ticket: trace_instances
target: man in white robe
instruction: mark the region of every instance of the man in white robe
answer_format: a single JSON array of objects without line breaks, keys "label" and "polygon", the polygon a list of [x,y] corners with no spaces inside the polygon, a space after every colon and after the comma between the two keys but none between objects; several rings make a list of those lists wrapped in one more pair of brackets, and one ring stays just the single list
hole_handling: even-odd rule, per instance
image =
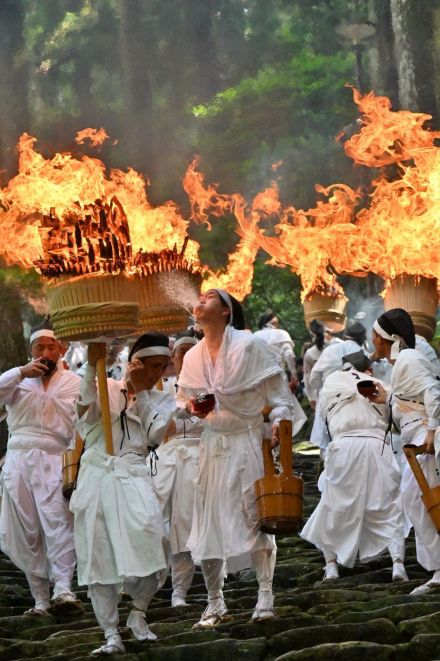
[{"label": "man in white robe", "polygon": [[[263,476],[262,433],[262,409],[267,406],[271,408],[272,437],[274,447],[278,442],[278,423],[283,418],[292,419],[292,400],[279,362],[262,341],[243,330],[245,324],[240,304],[223,290],[213,289],[203,294],[194,309],[194,316],[204,332],[204,338],[186,354],[179,380],[178,399],[191,415],[196,415],[203,420],[203,431],[200,442],[200,462],[196,486],[194,514],[191,533],[188,543],[194,562],[201,565],[208,593],[208,605],[196,628],[213,628],[228,612],[222,593],[225,570],[233,572],[254,566],[259,586],[258,600],[253,615],[253,621],[274,617],[272,583],[276,557],[276,546],[273,536],[259,531],[256,510],[255,481]],[[197,397],[203,393],[212,393],[215,397],[215,408],[207,414],[197,411]]]},{"label": "man in white robe", "polygon": [[[6,406],[10,434],[2,477],[3,493],[0,520],[0,548],[26,575],[35,604],[25,615],[46,615],[50,604],[50,582],[54,583],[52,601],[57,604],[71,604],[77,600],[70,587],[75,564],[72,517],[62,493],[62,455],[69,448],[74,436],[74,405],[79,389],[80,378],[64,368],[60,359],[60,346],[49,324],[45,323],[31,332],[30,341],[31,363],[8,370],[0,376],[0,404]],[[49,367],[43,364],[42,359],[50,360]]]},{"label": "man in white robe", "polygon": [[404,556],[404,535],[400,485],[400,471],[390,444],[390,437],[386,435],[388,424],[388,412],[386,406],[374,404],[358,392],[357,384],[369,378],[364,372],[370,365],[368,358],[360,351],[345,357],[346,361],[344,368],[328,376],[321,392],[321,410],[326,419],[331,439],[326,458],[324,471],[321,477],[322,491],[321,500],[301,532],[301,537],[312,543],[322,551],[326,560],[325,579],[338,578],[337,563],[352,567],[358,555],[361,562],[367,562],[380,554],[388,547],[393,560],[392,580],[408,580],[403,564]]},{"label": "man in white robe", "polygon": [[[290,379],[289,383],[291,390],[295,391],[298,385],[298,379],[294,349],[294,343],[287,331],[279,328],[279,321],[274,312],[269,312],[261,316],[258,324],[260,329],[254,333],[254,336],[264,341],[275,354],[283,370]],[[299,433],[306,421],[307,417],[297,398],[292,391],[292,404],[294,413],[294,423],[292,431],[293,436]]]},{"label": "man in white robe", "polygon": [[289,372],[292,385],[298,385],[298,379],[294,349],[294,342],[289,334],[286,330],[279,328],[279,319],[273,311],[269,311],[261,316],[258,323],[259,330],[254,333],[256,337],[260,338],[268,344],[277,355],[284,370]]},{"label": "man in white robe", "polygon": [[344,332],[343,341],[337,342],[333,342],[324,348],[320,356],[311,371],[309,381],[309,390],[317,395],[315,406],[315,418],[310,440],[321,448],[321,457],[324,459],[329,442],[328,432],[323,423],[323,418],[320,406],[320,399],[319,395],[327,377],[334,372],[341,369],[343,356],[356,352],[361,349],[366,338],[366,330],[364,326],[358,322],[355,322],[347,326]]},{"label": "man in white robe", "polygon": [[[379,387],[379,394],[371,399],[376,402],[391,403],[393,418],[400,428],[403,444],[426,445],[426,454],[419,455],[418,459],[430,487],[440,487],[440,480],[434,456],[434,439],[440,424],[440,382],[432,362],[420,351],[415,348],[416,340],[412,321],[406,310],[396,308],[386,312],[377,319],[373,327],[373,342],[377,356],[387,358],[393,365],[391,377],[391,398],[387,396],[386,390]],[[414,528],[416,539],[417,561],[428,571],[434,572],[431,580],[413,590],[412,594],[421,594],[440,586],[440,538],[420,496],[420,489],[411,470],[407,463],[403,468],[402,482],[403,502],[405,513]]]},{"label": "man in white robe", "polygon": [[165,541],[166,537],[161,509],[153,489],[151,474],[146,465],[146,459],[151,449],[158,445],[169,430],[176,407],[171,395],[153,389],[168,365],[170,356],[167,337],[158,333],[147,333],[139,338],[131,350],[127,370],[127,381],[108,380],[108,387],[112,427],[113,455],[106,454],[96,380],[96,359],[105,356],[105,345],[89,345],[87,368],[82,382],[78,405],[79,415],[78,430],[85,443],[76,489],[72,495],[70,507],[75,517],[75,544],[78,561],[78,584],[89,586],[89,593],[97,620],[104,631],[106,643],[92,653],[96,655],[122,653],[124,649],[118,630],[118,605],[122,589],[133,598],[133,608],[126,623],[135,638],[142,641],[157,639],[146,623],[145,612],[160,583],[161,575],[167,568]]},{"label": "man in white robe", "polygon": [[[195,482],[198,474],[200,436],[203,429],[202,421],[196,417],[176,421],[176,433],[166,438],[157,451],[158,459],[157,475],[153,477],[153,486],[169,526],[169,538],[171,550],[172,592],[171,603],[173,607],[186,606],[186,596],[192,582],[195,568],[187,543],[191,530],[193,514]],[[171,384],[172,397],[176,396],[179,376],[185,355],[198,341],[193,332],[189,330],[178,334],[173,346],[172,358],[177,380],[170,378],[163,384],[165,390]]]}]

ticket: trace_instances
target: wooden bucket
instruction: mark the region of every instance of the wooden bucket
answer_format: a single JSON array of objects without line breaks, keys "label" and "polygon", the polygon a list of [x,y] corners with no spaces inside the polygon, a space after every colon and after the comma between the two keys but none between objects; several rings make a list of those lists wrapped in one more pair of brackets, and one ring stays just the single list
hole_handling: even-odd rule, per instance
[{"label": "wooden bucket", "polygon": [[263,453],[265,476],[255,482],[257,512],[259,528],[264,532],[272,534],[283,534],[297,532],[303,523],[303,480],[293,475],[292,468],[292,425],[290,421],[284,420],[280,422],[280,453],[281,473],[277,474],[275,468],[271,451],[271,439],[263,439]]},{"label": "wooden bucket", "polygon": [[47,297],[49,309],[49,316],[57,338],[71,341],[96,339],[103,336],[110,337],[122,337],[131,333],[138,328],[140,311],[139,307],[137,290],[139,286],[135,279],[121,273],[113,275],[93,274],[76,277],[52,279],[47,285]]},{"label": "wooden bucket", "polygon": [[440,534],[440,486],[431,488],[428,483],[416,456],[426,451],[426,445],[416,446],[409,444],[402,447],[404,453],[422,493],[421,498],[430,516],[438,534]]},{"label": "wooden bucket", "polygon": [[316,319],[322,322],[327,327],[334,332],[340,332],[345,328],[346,320],[346,305],[348,299],[344,296],[335,296],[325,295],[317,293],[313,293],[310,297],[306,298],[303,303],[305,321],[308,328],[311,322]]},{"label": "wooden bucket", "polygon": [[76,485],[80,462],[84,446],[84,442],[77,433],[76,437],[75,448],[68,450],[63,454],[62,469],[62,477],[63,481],[62,492],[65,498],[70,499],[71,496]]},{"label": "wooden bucket", "polygon": [[420,276],[416,277],[411,275],[400,275],[387,283],[384,298],[384,306],[386,311],[395,308],[402,308],[408,312],[413,321],[416,333],[421,335],[430,341],[434,334],[436,323],[436,314],[438,302],[437,285],[437,280]]}]

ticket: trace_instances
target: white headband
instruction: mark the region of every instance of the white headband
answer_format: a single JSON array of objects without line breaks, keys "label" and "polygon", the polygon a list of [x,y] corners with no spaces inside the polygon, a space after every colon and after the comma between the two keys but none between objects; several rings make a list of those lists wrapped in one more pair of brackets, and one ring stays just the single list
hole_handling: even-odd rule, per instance
[{"label": "white headband", "polygon": [[153,356],[157,355],[170,357],[171,353],[169,348],[164,346],[150,346],[152,347],[147,347],[139,350],[132,355],[130,361],[131,363],[135,359],[145,357]]},{"label": "white headband", "polygon": [[400,351],[400,347],[402,339],[399,335],[395,334],[389,335],[379,324],[377,319],[373,324],[373,328],[376,333],[384,339],[393,342],[391,350],[391,359],[396,359]]},{"label": "white headband", "polygon": [[56,340],[55,334],[54,334],[53,330],[47,329],[40,329],[42,330],[37,330],[33,332],[30,336],[30,345],[35,340],[41,337],[45,337],[50,338]]},{"label": "white headband", "polygon": [[218,294],[222,301],[226,304],[229,309],[230,313],[230,318],[228,322],[229,325],[233,325],[233,308],[232,301],[229,294],[224,289],[220,289],[216,288],[215,290]]},{"label": "white headband", "polygon": [[175,351],[177,347],[183,344],[185,344],[196,345],[198,342],[197,338],[188,336],[188,337],[185,336],[180,338],[175,341],[173,347],[173,351]]}]

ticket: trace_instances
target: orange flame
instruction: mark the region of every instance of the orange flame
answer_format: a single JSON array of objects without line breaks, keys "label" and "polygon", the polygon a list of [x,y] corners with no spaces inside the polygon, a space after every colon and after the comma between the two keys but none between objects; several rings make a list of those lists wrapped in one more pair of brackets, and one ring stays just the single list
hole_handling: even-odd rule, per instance
[{"label": "orange flame", "polygon": [[[215,184],[205,185],[204,175],[199,171],[199,161],[196,157],[187,169],[183,181],[183,186],[188,196],[191,209],[191,218],[198,223],[206,223],[208,230],[212,228],[209,217],[221,217],[232,213],[242,219],[239,225],[238,232],[241,237],[235,251],[228,256],[228,262],[225,268],[215,272],[210,269],[206,270],[207,277],[202,284],[202,290],[206,291],[211,288],[224,288],[238,300],[242,300],[252,290],[253,265],[259,248],[251,231],[253,224],[245,215],[246,201],[241,195],[237,194],[228,195],[219,193]],[[260,203],[264,205],[264,192]]]},{"label": "orange flame", "polygon": [[[273,258],[269,262],[278,266],[288,266],[301,277],[303,299],[314,291],[326,291],[336,294],[340,289],[336,280],[335,270],[351,255],[351,244],[340,239],[352,235],[355,229],[353,223],[354,209],[359,198],[359,194],[343,184],[332,186],[326,189],[316,185],[316,191],[328,197],[328,201],[318,201],[316,207],[305,211],[289,207],[283,208],[277,198],[272,201],[271,209],[280,215],[279,221],[275,226],[275,236],[268,236],[258,227],[258,223],[254,225],[254,238],[263,249]],[[271,193],[277,193],[277,189],[274,185]],[[354,268],[350,265],[350,272]]]},{"label": "orange flame", "polygon": [[429,131],[422,126],[433,117],[430,115],[403,110],[395,112],[391,110],[391,102],[389,98],[382,96],[377,96],[372,92],[362,96],[358,90],[353,89],[354,100],[362,114],[361,121],[363,125],[362,130],[350,138],[344,146],[347,155],[357,163],[372,167],[379,167],[404,161],[412,158],[415,150],[433,146],[434,140],[440,136],[440,131]]},{"label": "orange flame", "polygon": [[[125,209],[131,236],[133,253],[142,249],[149,252],[156,252],[176,246],[179,252],[187,239],[188,221],[181,216],[176,205],[172,202],[153,208],[147,198],[145,178],[131,168],[126,172],[114,169],[107,176],[104,164],[100,160],[84,156],[79,160],[67,153],[57,153],[50,159],[46,159],[34,149],[35,138],[23,133],[19,143],[19,172],[0,193],[0,223],[3,239],[0,251],[9,263],[15,263],[29,268],[42,252],[42,246],[38,230],[43,214],[48,215],[54,207],[59,218],[78,213],[78,204],[86,206],[98,199],[111,199],[115,194]],[[187,260],[197,261],[198,243],[189,240],[186,255]]]},{"label": "orange flame", "polygon": [[85,140],[89,140],[92,146],[95,147],[102,145],[105,140],[110,138],[110,137],[102,126],[100,129],[87,128],[80,131],[76,133],[75,141],[79,144],[84,144]]},{"label": "orange flame", "polygon": [[389,182],[384,172],[374,183],[368,207],[358,212],[356,219],[359,243],[356,251],[362,255],[365,271],[369,270],[388,280],[403,274],[431,277],[439,277],[440,271],[438,256],[440,245],[440,197],[439,193],[440,175],[440,151],[434,142],[440,135],[440,131],[432,131],[423,126],[432,116],[403,110],[396,112],[391,110],[390,100],[370,93],[363,97],[354,89],[354,98],[362,113],[363,126],[360,132],[345,143],[345,150],[356,162],[373,168],[394,163],[396,167],[396,175]]}]

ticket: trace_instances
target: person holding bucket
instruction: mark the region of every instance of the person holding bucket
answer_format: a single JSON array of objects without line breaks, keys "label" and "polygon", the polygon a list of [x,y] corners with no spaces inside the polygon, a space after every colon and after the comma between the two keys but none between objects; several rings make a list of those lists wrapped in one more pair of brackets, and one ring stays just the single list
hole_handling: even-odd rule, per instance
[{"label": "person holding bucket", "polygon": [[[6,405],[9,434],[6,458],[2,473],[3,493],[0,520],[0,548],[26,575],[35,604],[24,615],[47,616],[51,601],[57,605],[70,606],[78,600],[71,590],[71,583],[76,561],[73,534],[73,521],[62,493],[62,456],[74,438],[75,414],[75,401],[79,391],[80,378],[70,371],[64,369],[61,358],[61,347],[49,322],[45,322],[31,330],[30,343],[31,361],[23,366],[13,368],[0,375],[0,405]],[[50,582],[54,582],[54,590],[50,600]]]},{"label": "person holding bucket", "polygon": [[[430,488],[440,486],[440,481],[434,455],[434,441],[435,433],[440,424],[440,382],[430,360],[415,348],[416,341],[413,323],[408,313],[404,309],[396,308],[384,313],[374,322],[372,336],[377,358],[387,358],[393,365],[391,376],[391,399],[383,388],[378,385],[378,393],[370,396],[371,401],[378,403],[390,402],[393,419],[400,427],[402,443],[418,446],[426,444],[426,453],[417,456]],[[440,537],[420,497],[420,489],[409,464],[404,464],[402,479],[403,504],[405,512],[415,531],[417,560],[427,571],[433,571],[433,577],[426,583],[414,589],[411,594],[422,594],[440,586]]]},{"label": "person holding bucket", "polygon": [[69,504],[75,517],[75,544],[78,561],[78,584],[87,585],[96,617],[105,635],[106,643],[94,651],[94,655],[124,653],[124,647],[118,629],[118,604],[123,590],[133,598],[133,607],[126,622],[136,639],[143,641],[157,639],[145,620],[145,611],[158,588],[167,564],[166,536],[161,509],[152,485],[152,477],[145,461],[166,434],[174,431],[173,417],[176,410],[174,399],[169,393],[154,390],[154,386],[162,376],[171,359],[167,336],[159,333],[146,333],[136,341],[130,352],[125,381],[108,380],[113,446],[113,455],[106,454],[101,412],[96,383],[96,361],[105,357],[105,344],[89,344],[88,363],[82,383],[78,403],[78,432],[85,441],[85,451],[82,456],[77,485]]},{"label": "person holding bucket", "polygon": [[201,295],[193,311],[195,319],[204,332],[204,338],[185,355],[179,379],[178,400],[188,413],[204,421],[200,444],[200,460],[195,492],[195,501],[192,528],[188,543],[194,562],[201,565],[208,594],[208,605],[195,629],[214,628],[228,614],[222,591],[225,573],[255,566],[259,588],[258,599],[252,618],[256,621],[274,617],[272,585],[276,554],[274,537],[258,530],[254,482],[263,476],[262,431],[263,420],[262,411],[265,406],[271,407],[272,441],[274,447],[278,442],[278,424],[281,419],[293,419],[291,396],[279,362],[263,341],[244,331],[244,319],[241,305],[223,289],[212,289]]},{"label": "person holding bucket", "polygon": [[301,536],[322,551],[326,562],[324,580],[339,578],[338,563],[352,568],[357,557],[362,562],[367,562],[380,554],[388,547],[393,561],[392,581],[408,581],[403,563],[404,553],[404,539],[403,518],[400,488],[400,470],[394,455],[387,429],[388,425],[388,412],[385,405],[372,403],[365,395],[374,392],[379,382],[371,380],[368,374],[371,362],[361,350],[343,357],[343,368],[327,377],[320,395],[323,415],[331,438],[320,483],[323,492],[319,503],[301,532]]}]

